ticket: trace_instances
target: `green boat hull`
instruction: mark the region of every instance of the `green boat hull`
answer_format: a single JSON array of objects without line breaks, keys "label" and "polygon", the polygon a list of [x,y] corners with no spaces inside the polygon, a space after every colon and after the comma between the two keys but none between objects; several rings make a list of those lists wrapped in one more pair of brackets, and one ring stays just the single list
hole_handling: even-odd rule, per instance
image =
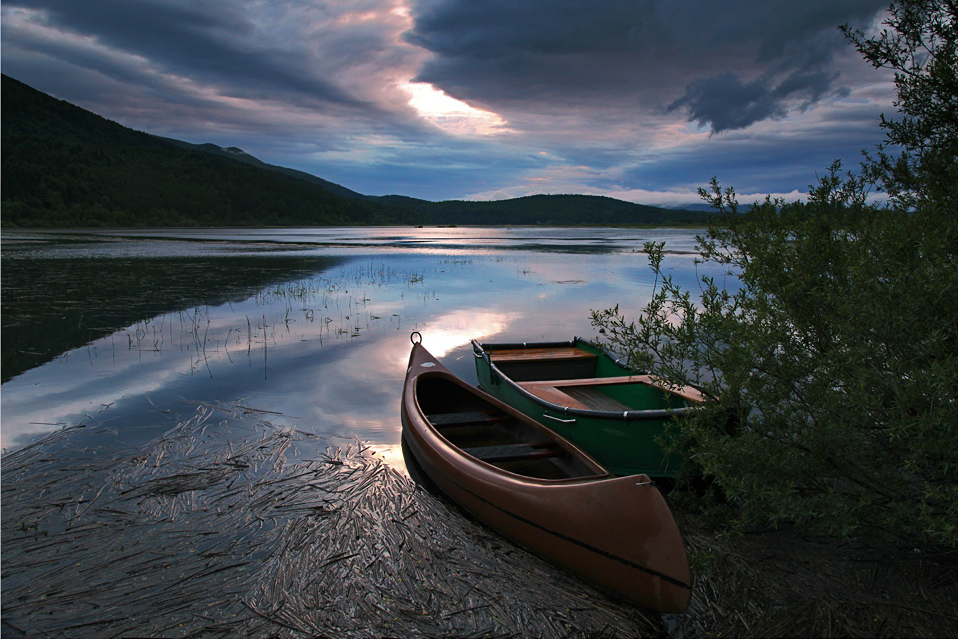
[{"label": "green boat hull", "polygon": [[[584,340],[578,339],[566,343],[484,344],[473,342],[479,386],[488,393],[542,423],[580,447],[614,474],[623,476],[641,474],[659,478],[674,478],[682,466],[682,456],[675,453],[667,454],[659,443],[669,423],[678,415],[694,407],[697,402],[647,383],[629,382],[617,383],[611,378],[635,377],[637,373],[617,362],[612,356]],[[558,355],[539,361],[532,353],[563,347],[583,351],[594,356],[562,359]],[[528,357],[518,356],[507,362],[502,360],[507,351],[513,353],[520,350],[530,353]]]}]

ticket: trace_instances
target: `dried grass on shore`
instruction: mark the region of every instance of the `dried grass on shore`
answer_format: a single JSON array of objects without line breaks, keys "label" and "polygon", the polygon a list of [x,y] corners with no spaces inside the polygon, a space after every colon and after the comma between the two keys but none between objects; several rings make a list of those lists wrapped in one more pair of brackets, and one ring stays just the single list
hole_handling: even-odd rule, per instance
[{"label": "dried grass on shore", "polygon": [[958,636],[958,559],[953,552],[931,553],[877,539],[842,540],[804,536],[799,531],[788,528],[724,539],[714,534],[688,513],[679,512],[678,521],[685,534],[686,544],[694,555],[710,554],[711,560],[696,571],[692,603],[673,633],[675,637],[778,637],[949,638]]},{"label": "dried grass on shore", "polygon": [[662,633],[660,616],[613,601],[568,574],[540,560],[463,517],[370,453],[356,440],[316,437],[284,429],[235,413],[203,405],[192,418],[140,449],[110,452],[76,446],[74,429],[61,431],[32,446],[2,458],[3,636],[100,637],[128,636],[363,637],[640,637]]},{"label": "dried grass on shore", "polygon": [[656,615],[613,599],[476,524],[393,469],[353,438],[322,438],[277,427],[246,411],[201,406],[193,417],[139,449],[84,447],[93,426],[64,430],[2,459],[2,636],[91,637],[146,636],[189,637],[649,637],[669,634],[674,637],[948,637],[958,635],[958,565],[954,556],[936,556],[806,538],[789,529],[725,540],[715,535],[688,513],[676,512],[695,564],[692,604],[685,615]]}]

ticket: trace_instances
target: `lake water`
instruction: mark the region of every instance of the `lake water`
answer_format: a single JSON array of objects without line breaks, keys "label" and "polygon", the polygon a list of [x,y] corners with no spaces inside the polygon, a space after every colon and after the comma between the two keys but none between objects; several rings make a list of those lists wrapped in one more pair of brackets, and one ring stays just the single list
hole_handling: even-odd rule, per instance
[{"label": "lake water", "polygon": [[86,233],[3,231],[4,382],[0,388],[3,449],[12,451],[64,426],[91,425],[90,446],[136,445],[159,434],[200,404],[246,407],[264,420],[317,434],[359,437],[401,467],[399,403],[412,330],[421,332],[425,346],[465,380],[476,383],[470,340],[505,341],[562,340],[594,334],[589,311],[615,306],[634,316],[650,297],[653,281],[642,246],[648,240],[666,241],[667,268],[677,282],[690,286],[708,272],[694,262],[695,230],[576,228],[469,228],[348,228],[236,230],[129,230]]}]

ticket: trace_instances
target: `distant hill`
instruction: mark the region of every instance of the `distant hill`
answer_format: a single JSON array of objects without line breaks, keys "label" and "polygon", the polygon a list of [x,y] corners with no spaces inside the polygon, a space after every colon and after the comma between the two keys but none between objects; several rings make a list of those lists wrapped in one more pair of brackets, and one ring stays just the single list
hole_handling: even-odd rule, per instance
[{"label": "distant hill", "polygon": [[434,224],[451,223],[477,225],[629,225],[703,224],[708,214],[692,211],[668,209],[637,204],[602,196],[576,195],[534,195],[514,199],[494,201],[454,201],[432,202],[400,196],[382,196],[379,201],[407,208],[420,214]]},{"label": "distant hill", "polygon": [[422,217],[409,210],[373,200],[337,195],[329,182],[312,180],[267,166],[254,159],[214,147],[202,148],[131,130],[66,102],[55,99],[3,75],[0,135],[2,139],[2,225],[11,227],[162,226],[297,226],[408,224],[423,222]]},{"label": "distant hill", "polygon": [[434,202],[398,195],[379,197],[367,196],[301,171],[267,164],[237,148],[205,144],[198,145],[135,131],[38,91],[3,74],[0,134],[2,138],[2,205],[0,221],[6,227],[179,226],[325,226],[423,224],[514,225],[639,224],[701,224],[706,219],[702,212],[645,206],[606,197],[575,195],[538,195],[499,201],[454,201]]},{"label": "distant hill", "polygon": [[272,170],[316,184],[333,194],[348,198],[366,198],[366,196],[342,186],[299,170],[269,164],[262,161],[236,147],[229,147],[225,148],[209,143],[197,145],[169,138],[163,138],[171,143],[187,149],[211,153],[246,163],[263,169]]}]

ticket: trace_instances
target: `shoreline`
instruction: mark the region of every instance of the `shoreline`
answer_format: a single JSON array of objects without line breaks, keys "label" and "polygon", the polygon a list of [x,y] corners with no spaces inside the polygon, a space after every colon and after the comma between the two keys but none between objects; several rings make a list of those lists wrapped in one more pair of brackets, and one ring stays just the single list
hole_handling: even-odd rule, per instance
[{"label": "shoreline", "polygon": [[3,636],[127,636],[366,637],[399,636],[496,637],[624,637],[661,635],[664,626],[658,616],[610,598],[576,577],[536,557],[465,517],[388,465],[358,439],[318,437],[275,426],[236,407],[199,406],[195,415],[141,448],[96,451],[72,445],[75,428],[62,430],[32,445],[3,457]]},{"label": "shoreline", "polygon": [[950,636],[958,630],[956,560],[807,537],[787,529],[726,539],[708,531],[693,514],[675,512],[693,562],[694,584],[691,608],[681,615],[662,615],[638,608],[529,553],[478,524],[395,469],[356,437],[316,436],[277,426],[240,407],[200,405],[195,414],[142,447],[94,449],[76,446],[77,436],[108,423],[67,428],[3,457],[3,636],[139,636],[358,637],[405,636],[476,637],[585,637]]}]

